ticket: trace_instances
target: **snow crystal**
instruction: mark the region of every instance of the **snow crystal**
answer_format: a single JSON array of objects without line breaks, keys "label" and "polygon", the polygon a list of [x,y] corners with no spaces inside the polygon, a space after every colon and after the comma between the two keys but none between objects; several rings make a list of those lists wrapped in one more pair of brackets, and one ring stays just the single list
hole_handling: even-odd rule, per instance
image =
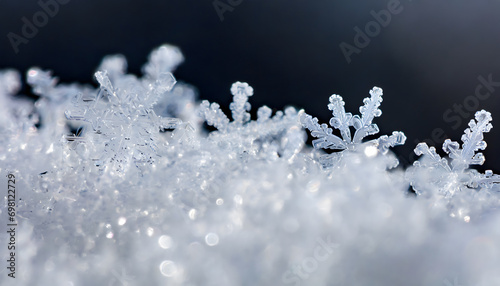
[{"label": "snow crystal", "polygon": [[442,158],[436,151],[435,147],[430,147],[425,143],[419,143],[415,149],[415,154],[422,156],[414,165],[407,170],[407,177],[417,194],[432,198],[436,203],[447,207],[452,217],[458,216],[468,222],[471,218],[468,214],[475,213],[477,217],[483,209],[499,208],[499,202],[496,196],[496,184],[500,183],[500,177],[489,170],[482,174],[473,169],[469,169],[469,165],[482,165],[485,160],[484,154],[476,151],[485,149],[487,144],[483,140],[484,134],[490,131],[492,127],[491,121],[492,117],[489,112],[482,110],[475,113],[475,119],[470,120],[469,125],[461,139],[463,143],[461,148],[458,142],[447,139],[443,144],[443,150],[450,158]]},{"label": "snow crystal", "polygon": [[[365,137],[379,133],[379,127],[371,121],[376,117],[381,116],[382,112],[379,108],[382,101],[382,89],[375,87],[370,92],[370,96],[363,100],[364,105],[360,107],[361,117],[350,113],[346,113],[344,107],[345,104],[341,96],[335,94],[330,97],[328,107],[332,112],[333,116],[329,122],[330,126],[340,131],[341,137],[334,135],[331,128],[326,124],[319,124],[317,119],[305,113],[301,115],[300,120],[304,128],[310,130],[312,136],[319,138],[312,141],[314,148],[334,149],[341,150],[357,150]],[[406,136],[401,132],[394,132],[389,136],[385,135],[375,140],[370,141],[369,143],[375,145],[383,155],[387,154],[390,147],[404,144],[406,140]],[[335,156],[323,156],[322,161],[324,167],[330,167]],[[374,148],[367,146],[365,152],[368,157],[372,157],[376,155]],[[352,137],[350,127],[354,127],[355,132]]]},{"label": "snow crystal", "polygon": [[[16,256],[19,260],[15,279],[8,276],[5,267],[0,278],[0,285],[17,285],[413,285],[444,285],[442,281],[452,281],[466,285],[498,285],[500,264],[499,176],[488,170],[482,174],[468,166],[484,163],[484,156],[477,152],[487,147],[482,135],[491,129],[491,114],[479,110],[462,137],[463,145],[447,139],[442,147],[449,156],[442,158],[434,148],[421,142],[414,151],[422,157],[409,169],[396,168],[398,161],[390,148],[404,143],[406,138],[401,131],[370,140],[380,130],[373,120],[381,115],[382,89],[375,87],[364,100],[358,116],[345,112],[343,98],[331,95],[328,106],[333,116],[328,125],[291,106],[276,112],[266,106],[258,108],[254,119],[249,100],[257,93],[248,83],[237,82],[228,88],[233,97],[230,119],[216,102],[198,101],[196,89],[187,83],[178,82],[172,73],[184,59],[179,49],[169,44],[154,49],[143,69],[143,77],[127,74],[127,61],[121,54],[104,57],[94,76],[100,87],[76,84],[61,84],[51,72],[35,67],[27,71],[27,82],[39,97],[34,103],[17,94],[21,86],[20,74],[11,70],[0,71],[0,171],[6,175],[10,172],[16,176]],[[2,231],[0,235],[2,261],[7,261],[8,232]],[[303,127],[310,131],[315,149],[306,145],[307,134]],[[202,128],[205,122],[217,129],[209,132]],[[409,195],[410,185],[417,195]],[[319,148],[336,151],[329,154]]]}]

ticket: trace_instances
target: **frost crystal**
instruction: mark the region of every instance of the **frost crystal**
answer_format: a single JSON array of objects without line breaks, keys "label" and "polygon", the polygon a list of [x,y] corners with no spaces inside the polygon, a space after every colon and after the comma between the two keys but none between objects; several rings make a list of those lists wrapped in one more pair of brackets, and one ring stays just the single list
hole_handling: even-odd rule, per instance
[{"label": "frost crystal", "polygon": [[[405,138],[401,131],[363,143],[366,137],[379,132],[372,119],[381,115],[382,89],[374,88],[356,116],[345,112],[342,97],[333,95],[328,106],[333,115],[329,126],[306,114],[291,107],[276,112],[264,105],[253,113],[248,99],[255,93],[247,83],[237,82],[232,85],[231,121],[217,103],[198,102],[196,90],[188,84],[176,82],[171,72],[184,60],[178,48],[166,44],[152,52],[140,78],[126,73],[127,63],[124,56],[106,56],[94,75],[100,87],[61,83],[48,71],[34,67],[27,72],[27,80],[39,98],[34,102],[16,94],[21,88],[20,74],[12,70],[0,71],[0,172],[4,189],[9,185],[7,173],[15,177],[16,249],[7,251],[7,244],[11,239],[8,231],[0,232],[2,267],[0,285],[285,285],[442,285],[452,277],[464,285],[499,285],[500,197],[499,176],[488,170],[484,175],[467,167],[472,164],[481,164],[485,159],[478,151],[484,149],[483,133],[490,130],[491,114],[479,111],[462,138],[463,145],[447,140],[443,146],[450,159],[440,157],[434,148],[420,143],[415,151],[423,156],[406,173],[400,169],[387,170],[398,162],[388,148],[404,143]],[[301,124],[312,132],[314,147],[344,151],[326,155],[305,145],[306,132]],[[5,192],[1,215],[11,216],[12,198]],[[15,281],[6,274],[13,271],[6,266],[12,250],[16,253]],[[204,121],[217,129],[211,132],[203,129]],[[410,183],[419,195],[407,196]]]},{"label": "frost crystal", "polygon": [[[453,207],[453,201],[461,198],[452,198],[455,196],[465,196],[473,194],[477,191],[486,192],[493,187],[494,183],[500,183],[500,176],[496,175],[490,170],[482,174],[473,169],[469,169],[469,165],[482,165],[485,160],[484,155],[476,151],[485,149],[487,145],[483,138],[483,134],[489,132],[493,126],[490,122],[492,118],[490,113],[484,110],[475,113],[475,119],[470,120],[468,127],[463,134],[461,139],[463,143],[461,148],[458,142],[447,139],[443,144],[443,150],[449,157],[449,159],[441,157],[436,151],[435,147],[430,147],[425,143],[419,143],[415,149],[415,153],[423,158],[415,162],[413,166],[407,170],[407,176],[417,194],[429,196],[440,195],[451,202],[448,207]],[[462,211],[462,217],[466,211]]]},{"label": "frost crystal", "polygon": [[[304,113],[300,116],[300,121],[304,127],[310,130],[312,136],[318,138],[312,141],[314,148],[332,149],[341,150],[348,149],[355,150],[362,144],[362,140],[367,136],[377,134],[379,130],[378,126],[372,122],[375,117],[381,116],[382,112],[379,108],[382,98],[383,90],[375,86],[370,92],[370,96],[363,100],[364,105],[360,107],[361,117],[350,113],[346,113],[344,107],[345,104],[341,96],[335,94],[330,97],[328,107],[332,112],[333,117],[329,121],[330,126],[340,131],[341,137],[334,135],[331,128],[326,124],[319,124],[318,119]],[[389,147],[404,144],[406,137],[403,132],[396,131],[390,136],[385,135],[377,139],[368,142],[376,146],[381,154],[387,154]],[[350,127],[354,127],[355,131],[354,136],[351,136],[351,132]],[[328,165],[328,160],[324,160],[324,166]]]},{"label": "frost crystal", "polygon": [[298,117],[298,113],[294,108],[290,107],[286,108],[284,112],[279,111],[271,118],[272,110],[266,106],[259,108],[257,112],[258,117],[256,121],[250,121],[251,117],[249,112],[251,108],[248,98],[253,95],[253,88],[246,83],[236,82],[231,87],[231,92],[233,96],[233,101],[230,105],[233,121],[231,122],[221,109],[217,103],[210,103],[205,100],[200,104],[199,111],[199,115],[210,125],[217,128],[219,132],[212,132],[210,135],[214,141],[228,146],[228,150],[234,149],[239,155],[246,154],[253,156],[259,156],[264,159],[272,160],[282,156],[286,158],[290,158],[299,152],[305,143],[303,131],[299,128]]},{"label": "frost crystal", "polygon": [[160,139],[160,131],[168,129],[174,129],[183,122],[176,118],[157,116],[154,110],[154,106],[171,91],[176,81],[170,72],[180,61],[176,50],[172,51],[167,47],[163,46],[152,53],[149,63],[145,66],[146,76],[142,79],[138,79],[132,75],[124,76],[127,61],[121,56],[106,57],[100,67],[101,71],[96,72],[95,77],[100,85],[98,92],[80,93],[73,98],[74,105],[65,112],[67,120],[83,121],[89,123],[92,132],[87,131],[88,126],[83,125],[84,131],[77,134],[79,138],[70,137],[69,140],[79,140],[90,153],[96,165],[103,168],[110,164],[114,171],[125,173],[131,163],[137,166],[145,164],[152,164],[157,156],[161,156],[160,144],[167,144]]}]

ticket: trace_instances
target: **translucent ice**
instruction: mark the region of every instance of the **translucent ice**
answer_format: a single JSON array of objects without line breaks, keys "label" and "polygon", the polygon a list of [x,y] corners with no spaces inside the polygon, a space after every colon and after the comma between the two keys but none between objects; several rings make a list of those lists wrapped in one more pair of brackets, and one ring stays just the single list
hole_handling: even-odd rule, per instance
[{"label": "translucent ice", "polygon": [[[482,173],[469,169],[469,165],[482,163],[485,158],[478,151],[486,148],[482,135],[491,129],[491,114],[479,111],[462,138],[463,145],[447,140],[443,147],[449,158],[439,156],[434,148],[420,143],[415,150],[422,157],[410,169],[393,168],[399,163],[389,148],[405,143],[404,133],[397,132],[371,140],[366,138],[379,132],[373,118],[381,115],[382,90],[374,87],[357,115],[345,112],[342,97],[332,95],[328,106],[333,116],[328,125],[291,106],[279,112],[263,106],[252,112],[249,100],[259,92],[246,83],[237,82],[228,88],[233,97],[230,120],[217,103],[198,101],[196,89],[187,83],[177,83],[172,73],[183,60],[180,49],[165,45],[153,51],[141,77],[126,73],[127,63],[123,55],[106,56],[94,75],[100,87],[75,84],[61,84],[50,71],[32,67],[27,74],[27,81],[39,98],[35,103],[17,94],[21,85],[19,73],[11,70],[0,72],[0,157],[1,185],[7,188],[6,174],[11,171],[16,177],[16,255],[19,259],[15,280],[6,275],[6,264],[1,265],[0,285],[393,285],[499,285],[500,247],[498,176],[489,171]],[[2,263],[6,263],[9,235],[4,227],[0,235]],[[301,125],[310,130],[314,147],[335,150],[331,155],[305,145],[307,134]],[[6,214],[7,195],[6,191],[0,214]],[[202,128],[205,122],[217,129],[209,132]],[[409,195],[410,182],[417,195]]]},{"label": "translucent ice", "polygon": [[[382,98],[382,89],[375,87],[370,92],[370,96],[363,100],[364,105],[360,107],[361,117],[350,113],[346,113],[344,107],[345,104],[341,96],[335,94],[330,97],[330,103],[328,107],[332,112],[333,116],[330,121],[330,126],[340,131],[341,137],[334,135],[331,128],[326,124],[319,124],[318,119],[306,114],[302,114],[300,120],[303,126],[309,130],[312,136],[318,138],[312,141],[314,148],[334,149],[341,150],[347,149],[354,150],[358,149],[363,145],[361,140],[367,136],[377,134],[379,130],[378,126],[372,122],[375,117],[381,116],[382,112],[379,108]],[[382,154],[387,154],[388,148],[404,144],[406,137],[403,132],[394,132],[389,136],[385,135],[375,140],[373,140],[369,143],[375,145]],[[332,156],[323,156],[322,161],[324,167],[331,166]],[[351,137],[351,132],[350,127],[354,127],[355,131],[354,136]]]}]

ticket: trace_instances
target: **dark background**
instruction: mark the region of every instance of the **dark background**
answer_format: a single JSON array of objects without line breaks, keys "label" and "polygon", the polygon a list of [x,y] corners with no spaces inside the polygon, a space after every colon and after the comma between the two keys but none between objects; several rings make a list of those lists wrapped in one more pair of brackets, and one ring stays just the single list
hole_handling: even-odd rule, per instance
[{"label": "dark background", "polygon": [[[300,107],[327,123],[331,112],[327,109],[328,97],[333,93],[341,94],[346,102],[346,110],[357,114],[363,99],[374,85],[384,88],[383,116],[375,120],[383,134],[390,134],[394,129],[404,131],[408,137],[406,146],[394,149],[407,164],[417,140],[432,139],[433,130],[440,127],[449,138],[459,140],[473,112],[456,127],[443,119],[444,112],[474,95],[479,76],[492,75],[494,81],[500,81],[500,0],[401,0],[402,13],[392,16],[390,23],[379,32],[359,54],[353,54],[349,65],[339,47],[340,43],[345,42],[352,45],[356,26],[364,30],[367,23],[374,19],[370,12],[386,9],[390,0],[329,1],[323,0],[219,0],[218,3],[235,4],[231,11],[224,12],[222,22],[214,6],[214,0],[117,1],[73,0],[59,7],[59,11],[25,44],[21,44],[16,54],[7,36],[9,32],[22,36],[23,16],[31,21],[35,13],[42,10],[37,1],[0,0],[0,68],[16,68],[24,73],[32,65],[51,70],[64,82],[93,82],[92,75],[103,56],[116,53],[124,54],[128,60],[130,72],[139,74],[151,50],[165,42],[179,46],[187,59],[175,73],[177,79],[191,83],[198,88],[200,98],[218,102],[226,108],[232,99],[229,90],[232,81],[245,81],[254,87],[255,93],[251,100],[254,108],[264,104],[278,110],[289,104]],[[492,112],[494,129],[485,136],[489,146],[485,151],[487,168],[499,171],[500,137],[500,86],[487,100],[479,100],[479,108]],[[440,150],[444,137],[433,143]],[[26,87],[22,93],[30,93]]]}]

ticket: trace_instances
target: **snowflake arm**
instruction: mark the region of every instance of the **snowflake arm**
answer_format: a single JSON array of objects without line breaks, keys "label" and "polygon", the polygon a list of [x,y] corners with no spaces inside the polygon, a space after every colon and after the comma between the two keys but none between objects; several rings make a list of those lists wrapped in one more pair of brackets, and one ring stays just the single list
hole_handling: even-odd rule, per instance
[{"label": "snowflake arm", "polygon": [[390,147],[393,147],[399,145],[403,145],[407,139],[404,133],[399,131],[394,131],[391,136],[384,135],[377,139],[379,152],[380,151],[383,155],[387,153]]},{"label": "snowflake arm", "polygon": [[472,184],[470,186],[474,188],[478,187],[488,188],[492,188],[494,184],[496,184],[500,183],[500,175],[493,174],[493,170],[488,170],[484,172],[486,173],[484,174],[480,174],[475,175],[475,180],[472,180]]},{"label": "snowflake arm", "polygon": [[352,120],[352,124],[356,130],[353,140],[353,143],[360,143],[363,138],[370,135],[376,134],[380,131],[376,124],[372,124],[373,118],[381,116],[382,112],[379,108],[380,104],[382,101],[382,96],[383,92],[381,88],[375,87],[370,91],[370,97],[368,97],[363,100],[364,105],[360,107],[361,118],[358,116],[354,116]]},{"label": "snowflake arm", "polygon": [[449,156],[452,160],[451,164],[453,170],[459,172],[465,170],[471,165],[482,165],[485,160],[483,153],[475,153],[476,151],[485,149],[487,145],[483,138],[484,138],[483,133],[489,132],[491,130],[492,126],[490,122],[492,118],[490,113],[484,110],[482,110],[475,113],[475,121],[473,118],[469,123],[469,128],[466,129],[464,134],[461,139],[463,143],[462,149],[460,149],[460,145],[458,142],[447,139],[443,144],[443,149]]},{"label": "snowflake arm", "polygon": [[345,104],[341,96],[335,94],[330,97],[330,104],[328,104],[328,108],[332,111],[333,116],[330,121],[330,126],[340,130],[343,140],[347,142],[347,144],[351,143],[351,133],[349,128],[351,123],[352,117],[353,117],[351,113],[346,113],[344,106]]},{"label": "snowflake arm", "polygon": [[[105,90],[108,94],[108,97],[109,101],[113,104],[120,104],[121,100],[120,99],[115,92],[114,88],[108,76],[108,72],[106,71],[99,71],[95,73],[95,77],[99,84],[100,84],[100,89],[104,92]],[[101,95],[103,94],[101,92],[98,96],[98,98],[100,94]]]},{"label": "snowflake arm", "polygon": [[250,119],[250,115],[247,111],[251,110],[251,106],[247,98],[253,95],[253,88],[246,83],[237,82],[232,85],[231,90],[233,97],[233,101],[230,105],[230,110],[232,111],[232,115],[234,124],[241,125],[249,121]]},{"label": "snowflake arm", "polygon": [[219,104],[215,103],[210,103],[205,99],[200,105],[198,113],[209,125],[213,126],[221,131],[225,131],[229,123],[229,119],[227,117],[220,108]]},{"label": "snowflake arm", "polygon": [[462,162],[468,165],[482,165],[485,159],[483,154],[481,153],[474,154],[476,151],[485,149],[487,145],[483,138],[484,138],[483,133],[487,133],[491,130],[492,126],[490,122],[492,118],[490,113],[484,110],[482,110],[475,113],[475,121],[473,118],[469,123],[469,128],[466,129],[464,134],[461,139],[463,143],[463,149],[461,153]]},{"label": "snowflake arm", "polygon": [[166,93],[171,91],[176,83],[177,82],[173,74],[167,72],[159,75],[157,79],[152,83],[148,82],[149,90],[145,95],[145,96],[142,100],[145,106],[151,107],[158,103],[161,98],[165,96]]},{"label": "snowflake arm", "polygon": [[334,149],[343,150],[347,148],[347,143],[337,136],[332,134],[332,129],[326,124],[319,124],[317,118],[313,118],[309,115],[304,113],[305,114],[301,114],[300,119],[301,124],[310,131],[312,136],[318,138],[312,142],[314,148]]},{"label": "snowflake arm", "polygon": [[448,164],[448,162],[445,158],[441,158],[441,157],[436,151],[435,147],[430,147],[425,143],[419,143],[414,150],[415,154],[419,156],[425,156],[423,157],[429,160],[427,161],[423,161],[423,163],[419,161],[414,162],[415,167],[416,166],[420,166],[429,167],[427,166],[441,167],[448,171],[452,171]]}]

